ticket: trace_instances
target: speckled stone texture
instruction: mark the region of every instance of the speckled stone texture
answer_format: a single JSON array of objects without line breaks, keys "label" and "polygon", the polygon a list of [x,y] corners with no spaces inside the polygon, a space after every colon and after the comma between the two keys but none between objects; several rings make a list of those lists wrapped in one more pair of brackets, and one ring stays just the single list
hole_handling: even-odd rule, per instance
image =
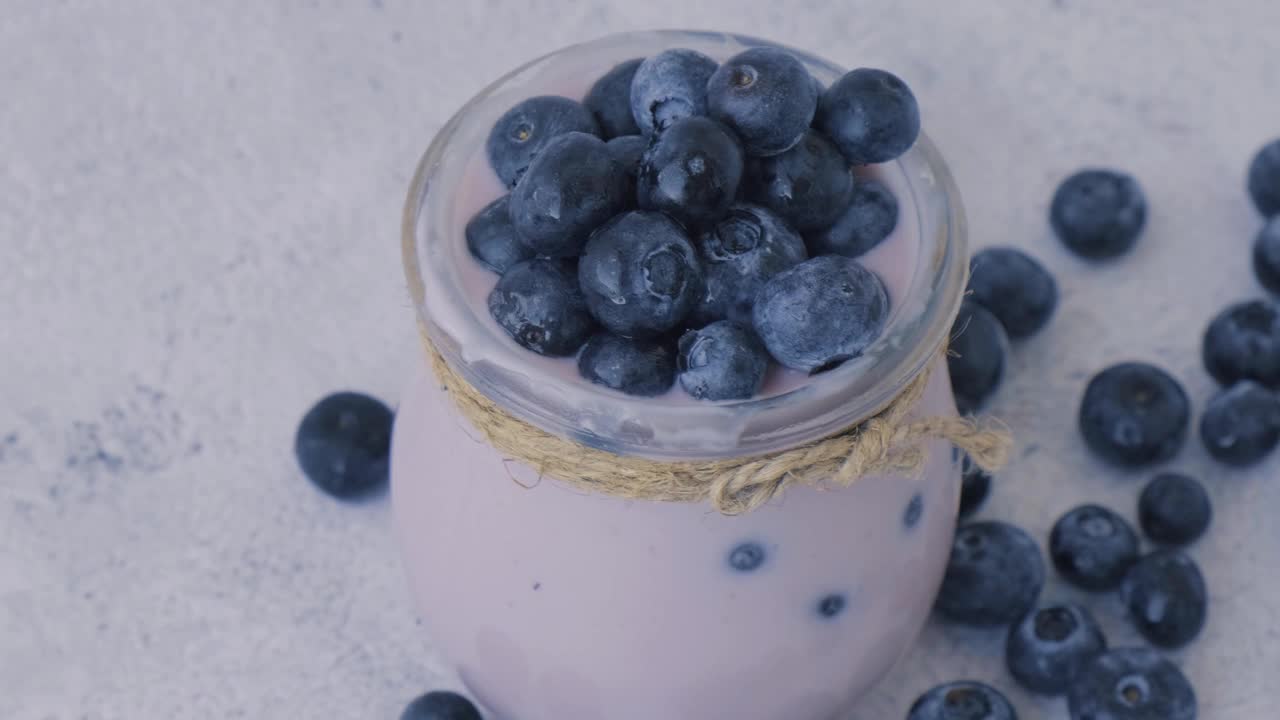
[{"label": "speckled stone texture", "polygon": [[[975,245],[1016,243],[1047,262],[1062,284],[1061,310],[1044,333],[1015,347],[1007,382],[991,408],[1018,430],[1018,451],[981,516],[1017,521],[1042,540],[1057,515],[1084,499],[1107,503],[1132,517],[1144,474],[1118,473],[1087,456],[1073,422],[1086,377],[1108,362],[1155,360],[1183,379],[1198,411],[1212,390],[1197,353],[1203,325],[1226,302],[1262,293],[1249,270],[1249,244],[1260,223],[1242,187],[1251,152],[1280,133],[1279,3],[1271,2],[1004,0],[993,2],[646,0],[642,2],[444,1],[6,0],[0,18],[0,499],[0,718],[19,720],[242,718],[392,718],[420,690],[457,685],[413,619],[384,498],[345,507],[311,490],[289,454],[295,423],[311,401],[336,388],[357,388],[393,401],[420,358],[399,263],[398,218],[411,171],[435,131],[476,90],[516,64],[574,41],[628,28],[708,27],[766,35],[842,62],[889,68],[909,82],[920,98],[925,125],[949,158],[966,199]],[[1170,466],[1203,478],[1215,504],[1215,524],[1191,552],[1202,564],[1212,597],[1209,624],[1199,640],[1174,656],[1198,688],[1203,719],[1253,720],[1274,715],[1275,669],[1280,666],[1280,455],[1248,472],[1221,469],[1193,442]],[[1083,164],[1117,164],[1140,178],[1152,205],[1148,228],[1134,253],[1103,267],[1078,262],[1051,238],[1045,215],[1056,181]],[[1064,704],[1019,693],[1001,665],[1002,634],[935,627],[850,720],[902,717],[912,698],[938,680],[983,679],[1007,691],[1025,718],[1065,719]],[[1137,642],[1112,597],[1087,598],[1055,581],[1046,597],[1089,602],[1116,645]]]}]

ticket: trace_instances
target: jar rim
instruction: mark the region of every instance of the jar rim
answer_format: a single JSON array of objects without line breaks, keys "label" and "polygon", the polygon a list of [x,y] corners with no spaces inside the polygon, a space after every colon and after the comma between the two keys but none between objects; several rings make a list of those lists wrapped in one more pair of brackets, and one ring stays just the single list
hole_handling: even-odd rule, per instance
[{"label": "jar rim", "polygon": [[469,100],[439,131],[420,160],[409,190],[402,223],[402,251],[406,277],[419,321],[444,359],[468,382],[503,409],[542,430],[616,453],[676,461],[712,460],[777,452],[839,432],[883,409],[933,361],[946,340],[962,297],[967,270],[967,231],[958,189],[939,151],[923,131],[911,150],[885,166],[903,174],[911,197],[899,199],[901,209],[917,213],[920,247],[904,307],[863,355],[779,394],[742,400],[677,404],[635,398],[580,380],[529,371],[529,352],[483,324],[460,286],[453,261],[469,257],[449,211],[459,183],[450,183],[475,151],[474,144],[459,150],[459,134],[479,126],[486,128],[512,104],[506,99],[529,94],[525,82],[577,56],[610,55],[617,62],[674,47],[687,47],[723,58],[752,46],[779,46],[797,55],[818,79],[830,82],[846,71],[810,53],[749,36],[705,31],[659,30],[614,34],[552,52],[510,71]]}]

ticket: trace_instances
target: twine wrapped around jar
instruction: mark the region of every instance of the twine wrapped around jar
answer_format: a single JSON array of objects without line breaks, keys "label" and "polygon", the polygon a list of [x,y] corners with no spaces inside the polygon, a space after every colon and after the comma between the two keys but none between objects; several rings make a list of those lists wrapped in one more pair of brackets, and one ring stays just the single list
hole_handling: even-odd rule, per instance
[{"label": "twine wrapped around jar", "polygon": [[708,502],[718,511],[730,516],[755,510],[792,485],[849,486],[861,478],[878,473],[918,474],[926,461],[926,442],[941,438],[968,453],[974,464],[991,471],[1005,464],[1011,442],[1008,432],[991,422],[953,416],[910,418],[928,383],[937,361],[931,362],[905,389],[874,415],[835,434],[782,451],[754,456],[693,462],[669,462],[606,452],[548,433],[511,415],[475,388],[448,364],[423,328],[421,336],[435,376],[462,415],[500,454],[529,466],[541,476],[550,477],[585,491],[645,501]]}]

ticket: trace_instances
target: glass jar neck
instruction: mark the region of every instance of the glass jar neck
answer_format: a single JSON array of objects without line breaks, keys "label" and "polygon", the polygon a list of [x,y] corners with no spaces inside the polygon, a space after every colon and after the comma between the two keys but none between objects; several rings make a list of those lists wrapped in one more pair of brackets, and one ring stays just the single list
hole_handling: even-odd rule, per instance
[{"label": "glass jar neck", "polygon": [[[466,104],[437,135],[421,161],[410,188],[402,226],[405,272],[420,322],[443,357],[468,383],[514,416],[548,432],[613,452],[674,461],[706,460],[776,452],[841,431],[881,410],[938,356],[963,295],[967,257],[965,221],[957,189],[940,154],[924,133],[908,153],[881,168],[894,176],[902,219],[917,224],[919,246],[910,280],[884,333],[864,354],[787,391],[769,397],[714,403],[675,403],[631,397],[585,382],[572,373],[555,372],[511,341],[469,297],[462,263],[474,263],[465,247],[457,214],[468,170],[494,121],[519,99],[558,87],[581,87],[583,73],[593,78],[619,62],[676,47],[692,48],[722,60],[748,47],[771,44],[750,37],[704,32],[656,31],[621,34],[566,48],[529,63],[495,82]],[[818,80],[828,84],[844,73],[841,67],[792,48]]]}]

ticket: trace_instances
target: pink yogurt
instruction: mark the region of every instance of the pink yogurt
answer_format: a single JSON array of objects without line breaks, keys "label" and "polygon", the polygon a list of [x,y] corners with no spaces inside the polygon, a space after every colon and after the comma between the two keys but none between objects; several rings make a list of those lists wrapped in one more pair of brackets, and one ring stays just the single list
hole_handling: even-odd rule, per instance
[{"label": "pink yogurt", "polygon": [[[931,443],[925,469],[916,477],[866,477],[847,488],[794,487],[764,507],[742,516],[723,516],[706,505],[633,501],[579,492],[498,454],[458,413],[424,367],[401,398],[391,458],[396,525],[412,589],[432,644],[449,659],[470,691],[497,720],[705,720],[815,720],[839,717],[906,652],[930,611],[948,556],[958,503],[959,475],[948,444]],[[892,165],[859,170],[887,184],[900,201],[900,221],[892,236],[860,260],[885,281],[894,308],[890,323],[917,309],[911,300],[925,237],[909,173]],[[572,74],[578,85],[544,71],[545,84],[526,86],[526,95],[557,93],[580,98],[591,81],[618,61],[671,46],[694,47],[722,59],[740,49],[735,38],[646,32],[563,52],[593,58],[589,70]],[[463,227],[473,214],[503,192],[478,143],[457,150],[455,182],[431,192],[449,192],[447,235],[463,245]],[[497,277],[465,256],[451,270],[483,331],[501,334],[483,308]],[[955,414],[945,366],[936,367],[916,414]],[[525,352],[528,377],[581,383],[573,359],[552,359]],[[798,373],[775,368],[764,392],[776,396],[815,381]],[[697,404],[677,388],[658,398],[629,400],[642,418],[647,408]]]}]

